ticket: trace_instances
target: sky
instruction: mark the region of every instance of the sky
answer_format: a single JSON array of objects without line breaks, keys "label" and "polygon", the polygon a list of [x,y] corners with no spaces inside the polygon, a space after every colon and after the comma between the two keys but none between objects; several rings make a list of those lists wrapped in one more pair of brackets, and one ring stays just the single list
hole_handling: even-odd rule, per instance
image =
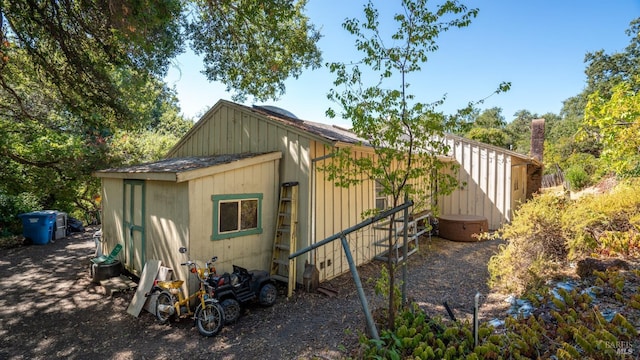
[{"label": "sky", "polygon": [[[511,82],[511,91],[491,96],[478,106],[482,109],[500,107],[507,122],[511,121],[517,111],[525,109],[534,114],[559,113],[565,100],[580,93],[584,89],[586,79],[584,58],[586,53],[603,50],[607,53],[622,52],[631,40],[625,33],[633,19],[640,17],[640,0],[546,0],[528,1],[506,0],[471,0],[463,2],[470,8],[479,8],[478,15],[467,28],[450,30],[439,37],[439,51],[429,54],[429,59],[420,72],[411,74],[408,79],[411,91],[421,103],[430,103],[447,96],[440,110],[449,115],[471,102],[486,98],[504,81]],[[340,26],[346,18],[362,18],[363,0],[308,0],[306,14],[323,36],[318,45],[323,54],[323,63],[356,61],[362,57],[354,48],[354,38]],[[334,75],[324,66],[317,70],[306,69],[298,79],[289,79],[286,83],[286,93],[276,101],[253,103],[250,98],[244,105],[274,105],[290,111],[301,119],[350,127],[349,120],[338,117],[330,120],[324,113],[329,107],[340,111],[336,104],[329,101],[326,95],[333,86]],[[220,99],[232,100],[222,84],[209,82],[202,73],[202,61],[190,51],[177,58],[165,79],[177,92],[182,114],[196,120]],[[399,11],[399,1],[373,0],[382,15],[390,15]],[[382,22],[388,34],[396,29],[392,23]]]}]

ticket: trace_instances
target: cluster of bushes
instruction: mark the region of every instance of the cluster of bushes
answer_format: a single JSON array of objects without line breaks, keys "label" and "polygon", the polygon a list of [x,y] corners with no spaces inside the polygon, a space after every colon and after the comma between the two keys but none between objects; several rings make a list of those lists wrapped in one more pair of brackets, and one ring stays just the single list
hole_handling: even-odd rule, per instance
[{"label": "cluster of bushes", "polygon": [[507,290],[520,293],[529,288],[536,288],[567,263],[595,253],[604,256],[640,256],[640,183],[637,179],[624,181],[607,194],[584,196],[574,201],[554,194],[542,194],[521,206],[516,213],[512,222],[504,226],[497,234],[508,242],[500,248],[500,252],[489,261],[490,286],[502,286]]},{"label": "cluster of bushes", "polygon": [[569,156],[566,161],[566,168],[564,172],[565,179],[569,184],[570,188],[574,190],[580,190],[595,183],[603,177],[603,167],[599,163],[599,159],[592,155],[591,154],[578,152]]},{"label": "cluster of bushes", "polygon": [[[489,265],[491,285],[497,285],[520,294],[532,304],[535,310],[527,318],[506,316],[504,324],[498,331],[487,323],[480,323],[476,344],[472,325],[467,322],[454,322],[430,317],[415,304],[399,312],[393,329],[382,329],[379,340],[361,336],[359,358],[376,359],[525,359],[548,358],[564,359],[587,358],[614,359],[637,350],[639,333],[635,325],[640,319],[640,270],[595,270],[589,279],[598,291],[597,295],[576,289],[569,291],[560,288],[553,292],[546,281],[568,263],[588,255],[615,256],[640,256],[640,180],[628,180],[607,194],[583,197],[575,200],[551,194],[541,194],[520,208],[512,223],[502,228],[499,234],[508,241],[491,260]],[[389,286],[379,280],[378,287]]]},{"label": "cluster of bushes", "polygon": [[[478,343],[474,344],[473,327],[467,322],[446,322],[439,318],[430,318],[417,305],[405,310],[396,319],[395,330],[383,330],[378,341],[364,336],[360,338],[361,350],[360,357],[370,359],[532,359],[545,358],[568,359],[584,358],[619,359],[622,354],[629,354],[637,344],[638,332],[633,324],[637,319],[630,321],[618,312],[610,320],[604,317],[593,297],[586,293],[561,289],[554,295],[544,287],[527,296],[537,309],[534,314],[526,318],[507,317],[503,328],[498,331],[486,323],[479,324]],[[640,310],[640,295],[629,297],[621,295],[625,286],[638,286],[640,282],[640,271],[627,271],[623,273],[615,272],[596,272],[598,283],[604,293],[613,294],[606,304],[621,308],[630,307]]]},{"label": "cluster of bushes", "polygon": [[17,216],[18,214],[28,212],[39,207],[38,199],[32,194],[25,193],[15,196],[11,196],[0,192],[0,238],[5,237],[21,233],[22,225],[20,220]]}]

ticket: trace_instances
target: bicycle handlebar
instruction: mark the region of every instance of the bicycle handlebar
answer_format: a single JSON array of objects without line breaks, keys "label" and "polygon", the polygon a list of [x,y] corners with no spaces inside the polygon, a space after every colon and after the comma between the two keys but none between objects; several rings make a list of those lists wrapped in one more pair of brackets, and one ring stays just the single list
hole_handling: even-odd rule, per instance
[{"label": "bicycle handlebar", "polygon": [[[218,257],[216,256],[215,256],[210,259],[210,260],[206,262],[206,266],[208,266],[211,264],[212,264],[217,261]],[[183,266],[189,266],[196,265],[196,262],[189,260],[187,262],[183,263],[180,264]]]},{"label": "bicycle handlebar", "polygon": [[[198,266],[197,263],[194,261],[188,260],[187,262],[183,263],[180,264],[183,266],[187,266],[191,267],[192,266],[196,268],[197,270]],[[208,286],[207,282],[206,284],[206,279],[201,278],[200,276],[195,276],[197,277],[199,281]],[[207,266],[208,268],[209,264],[207,261]],[[213,257],[216,259],[217,259],[217,257]]]}]

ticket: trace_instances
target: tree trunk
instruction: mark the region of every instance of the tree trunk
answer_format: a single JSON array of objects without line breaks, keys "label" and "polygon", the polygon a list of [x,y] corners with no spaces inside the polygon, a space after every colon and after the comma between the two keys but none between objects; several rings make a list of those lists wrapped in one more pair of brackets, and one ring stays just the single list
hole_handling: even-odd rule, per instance
[{"label": "tree trunk", "polygon": [[388,235],[388,246],[387,267],[389,279],[389,295],[388,318],[388,329],[393,329],[395,324],[395,298],[394,300],[395,277],[392,259],[394,240],[393,231],[395,219],[395,213],[390,216]]}]

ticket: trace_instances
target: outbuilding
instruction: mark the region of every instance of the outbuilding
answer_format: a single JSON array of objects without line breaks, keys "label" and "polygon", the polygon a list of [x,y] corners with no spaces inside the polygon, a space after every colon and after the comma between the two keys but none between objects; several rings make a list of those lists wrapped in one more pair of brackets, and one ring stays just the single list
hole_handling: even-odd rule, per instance
[{"label": "outbuilding", "polygon": [[[341,188],[326,180],[321,167],[329,161],[335,148],[352,147],[354,156],[373,156],[373,149],[347,129],[300,119],[282,109],[256,106],[250,107],[220,99],[172,149],[165,160],[151,164],[99,171],[94,174],[102,179],[103,233],[106,251],[120,242],[124,247],[123,262],[131,272],[140,273],[146,259],[156,258],[175,269],[182,259],[176,249],[186,245],[191,259],[204,261],[215,255],[219,257],[219,270],[230,271],[232,263],[251,268],[268,270],[272,264],[272,253],[276,229],[279,192],[283,183],[296,183],[298,188],[296,235],[298,249],[309,246],[362,221],[362,213],[380,204],[379,190],[373,180],[348,188]],[[447,161],[461,161],[462,169],[471,169],[463,180],[467,183],[448,198],[437,199],[442,211],[489,216],[494,227],[509,220],[513,209],[513,170],[518,171],[520,163],[538,165],[535,160],[522,156],[506,165],[500,156],[493,157],[478,142],[476,155],[460,160],[453,151]],[[349,271],[348,263],[340,242],[333,242],[301,256],[295,265],[296,281],[302,284],[305,260],[317,267],[321,282]],[[356,265],[368,262],[387,249],[379,245],[381,233],[369,228],[351,235],[348,239]],[[249,203],[257,223],[249,232],[238,229],[220,232],[221,217],[234,206],[221,208],[221,204],[234,203],[242,209],[245,202]],[[492,194],[479,206],[468,206],[470,201],[478,201],[485,188],[501,195],[509,206],[493,206]],[[476,179],[495,185],[478,185],[474,200],[468,194]],[[468,199],[464,208],[460,202],[461,198]],[[492,167],[502,166],[501,171]]]},{"label": "outbuilding", "polygon": [[[275,220],[273,208],[278,193],[280,152],[267,152],[202,156],[190,156],[170,158],[157,162],[94,172],[102,181],[102,218],[105,253],[119,243],[124,246],[119,259],[130,272],[140,275],[148,259],[160,259],[164,265],[180,272],[180,263],[185,262],[188,256],[205,261],[216,255],[224,262],[250,266],[266,266],[270,260]],[[179,254],[179,247],[186,247],[189,251],[188,255]],[[225,209],[227,216],[221,216],[220,209]]]},{"label": "outbuilding", "polygon": [[459,167],[457,173],[453,175],[458,179],[458,189],[449,195],[441,196],[438,200],[438,206],[440,214],[453,215],[472,215],[487,218],[489,230],[496,230],[512,220],[513,213],[521,203],[528,199],[541,188],[542,174],[542,163],[534,156],[528,156],[503,148],[483,143],[454,135],[448,134],[444,139],[449,148],[448,156],[455,160]]}]

